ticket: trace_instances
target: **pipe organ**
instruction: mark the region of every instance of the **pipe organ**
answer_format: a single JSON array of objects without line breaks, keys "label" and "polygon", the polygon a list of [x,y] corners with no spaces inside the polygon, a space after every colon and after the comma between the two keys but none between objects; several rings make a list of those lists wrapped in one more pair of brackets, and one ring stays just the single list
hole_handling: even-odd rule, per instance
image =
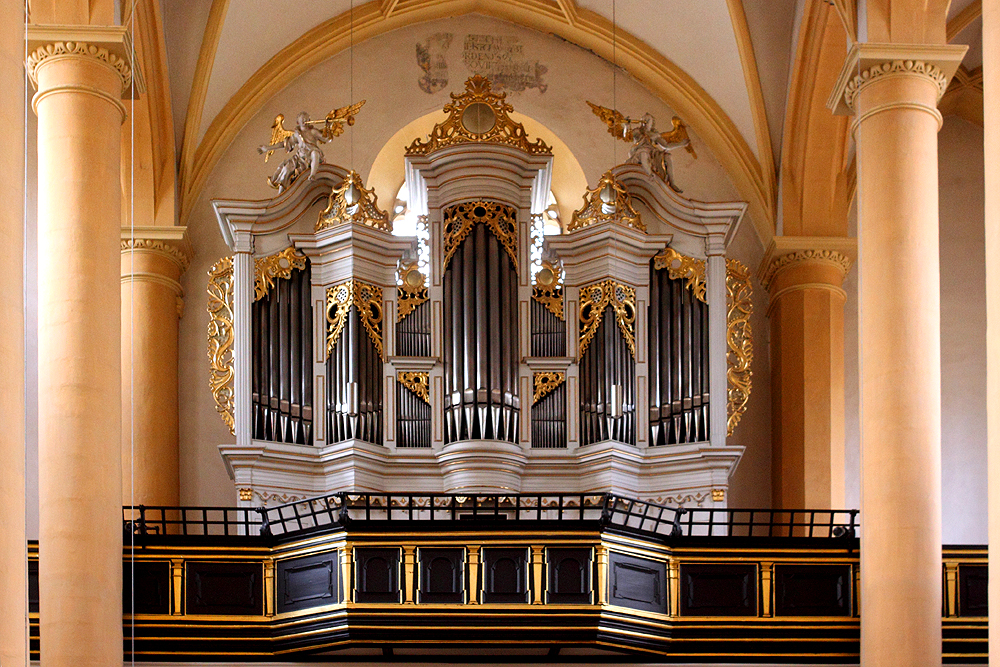
[{"label": "pipe organ", "polygon": [[299,179],[272,201],[214,201],[222,232],[235,254],[213,270],[210,340],[214,394],[221,413],[233,420],[236,443],[219,446],[242,497],[305,497],[339,490],[457,492],[638,490],[665,502],[689,496],[705,503],[724,504],[726,481],[743,450],[725,439],[734,424],[733,395],[744,409],[750,391],[749,274],[743,268],[738,289],[725,281],[726,250],[746,205],[688,201],[638,165],[621,165],[606,173],[559,235],[541,236],[540,217],[551,199],[552,151],[510,118],[511,105],[480,76],[444,108],[447,116],[426,139],[413,141],[404,154],[408,214],[418,218],[421,238],[394,235],[391,221],[355,172],[321,163],[313,180]]}]

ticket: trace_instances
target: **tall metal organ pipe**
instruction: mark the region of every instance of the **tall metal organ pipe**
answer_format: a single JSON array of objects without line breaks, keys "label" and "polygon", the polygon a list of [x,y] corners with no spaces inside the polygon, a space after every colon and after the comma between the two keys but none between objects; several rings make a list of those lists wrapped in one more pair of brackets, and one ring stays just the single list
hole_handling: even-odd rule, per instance
[{"label": "tall metal organ pipe", "polygon": [[381,354],[361,321],[357,306],[352,304],[347,315],[344,328],[329,354],[327,360],[329,432],[329,442],[334,443],[352,439],[378,444],[383,442],[382,416],[383,410],[383,367]]},{"label": "tall metal organ pipe", "polygon": [[613,307],[608,306],[594,336],[579,362],[581,446],[609,440],[635,445],[635,434],[635,361],[629,346],[620,330]]}]

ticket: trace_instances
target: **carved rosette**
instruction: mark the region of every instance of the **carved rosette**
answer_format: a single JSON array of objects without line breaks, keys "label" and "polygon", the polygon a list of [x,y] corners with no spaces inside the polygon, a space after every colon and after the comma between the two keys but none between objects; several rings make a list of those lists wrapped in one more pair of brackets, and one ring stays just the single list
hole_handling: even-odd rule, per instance
[{"label": "carved rosette", "polygon": [[351,306],[355,306],[362,324],[373,342],[380,357],[384,359],[382,332],[383,313],[382,288],[354,279],[350,279],[342,283],[327,288],[327,354],[330,354],[343,332]]},{"label": "carved rosette", "polygon": [[686,280],[685,287],[693,291],[695,297],[704,303],[707,303],[705,276],[705,261],[683,255],[672,248],[668,247],[654,258],[654,269],[659,270],[666,268],[671,279],[682,279]]},{"label": "carved rosette", "polygon": [[571,222],[567,225],[567,232],[571,232],[591,225],[610,222],[646,232],[646,228],[639,214],[633,207],[630,196],[625,187],[608,171],[602,176],[595,189],[588,189],[584,196],[584,207],[573,213]]},{"label": "carved rosette", "polygon": [[397,289],[397,322],[401,321],[411,313],[419,305],[429,300],[429,294],[424,275],[419,269],[417,263],[413,262],[408,264],[400,266],[398,270]]},{"label": "carved rosette", "polygon": [[540,400],[560,386],[565,380],[565,372],[547,372],[534,372],[533,377],[534,390],[533,399],[533,405],[538,403]]},{"label": "carved rosette", "polygon": [[466,91],[462,94],[451,93],[451,100],[442,110],[449,115],[445,120],[435,126],[426,141],[415,139],[406,150],[406,156],[425,155],[446,147],[466,143],[490,143],[512,146],[532,155],[551,155],[551,148],[538,138],[533,142],[529,140],[522,124],[512,121],[508,114],[513,111],[513,106],[506,102],[506,93],[493,93],[489,79],[476,74],[466,81]]},{"label": "carved rosette", "polygon": [[606,310],[609,306],[613,309],[620,329],[634,358],[635,354],[635,335],[636,297],[634,288],[613,280],[607,280],[581,288],[580,293],[580,332],[579,355],[583,356],[602,321]]},{"label": "carved rosette", "polygon": [[535,283],[533,287],[532,298],[561,320],[565,320],[562,280],[562,269],[558,264],[542,261],[542,269],[535,275]]},{"label": "carved rosette", "polygon": [[352,170],[341,184],[333,189],[328,198],[327,206],[320,214],[315,227],[317,231],[345,224],[358,224],[392,233],[392,223],[387,213],[378,208],[377,196],[373,189],[366,189],[359,175]]},{"label": "carved rosette", "polygon": [[207,310],[209,314],[208,335],[208,355],[210,362],[210,387],[217,411],[231,432],[235,435],[234,408],[234,376],[233,277],[233,261],[231,257],[224,257],[214,264],[209,271]]},{"label": "carved rosette", "polygon": [[265,257],[255,258],[254,263],[255,267],[254,302],[266,296],[275,283],[275,279],[285,279],[289,278],[293,270],[301,270],[305,269],[307,261],[306,257],[297,254],[292,246],[278,253]]},{"label": "carved rosette", "polygon": [[752,286],[749,269],[736,259],[726,259],[727,273],[727,377],[728,381],[727,398],[727,435],[731,435],[746,410],[752,387],[752,373],[753,349],[752,330],[749,319],[753,312],[752,295]]},{"label": "carved rosette", "polygon": [[400,383],[410,391],[422,399],[425,403],[430,404],[429,391],[429,372],[416,372],[402,371],[397,374],[397,378]]},{"label": "carved rosette", "polygon": [[447,269],[451,259],[461,244],[476,224],[486,224],[506,250],[516,270],[518,266],[517,254],[518,232],[516,212],[512,207],[489,201],[474,201],[459,204],[445,210],[443,223],[444,253],[443,271]]}]

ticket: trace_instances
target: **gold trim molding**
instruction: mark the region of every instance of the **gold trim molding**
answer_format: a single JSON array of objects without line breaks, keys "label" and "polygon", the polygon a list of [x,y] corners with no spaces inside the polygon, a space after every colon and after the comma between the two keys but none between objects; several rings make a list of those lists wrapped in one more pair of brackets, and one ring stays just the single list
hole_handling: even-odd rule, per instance
[{"label": "gold trim molding", "polygon": [[588,189],[583,197],[584,203],[583,207],[573,213],[572,218],[566,229],[569,233],[587,226],[607,222],[611,222],[646,232],[646,228],[639,214],[632,205],[631,198],[625,187],[616,179],[610,170],[603,174],[595,189]]},{"label": "gold trim molding", "polygon": [[749,320],[753,312],[751,275],[748,267],[735,259],[726,259],[727,314],[726,350],[727,368],[727,435],[731,436],[746,410],[752,388],[753,341],[751,324]]},{"label": "gold trim molding", "polygon": [[562,284],[562,269],[559,264],[543,261],[542,268],[536,276],[532,292],[532,298],[560,320],[565,320],[564,307],[564,294]]},{"label": "gold trim molding", "polygon": [[418,265],[414,262],[400,267],[398,271],[397,290],[397,322],[401,321],[410,314],[420,305],[429,300],[429,292],[424,274],[420,272]]},{"label": "gold trim molding", "polygon": [[254,302],[259,300],[267,295],[277,279],[289,279],[293,270],[304,270],[307,263],[307,257],[297,254],[294,247],[290,247],[278,253],[264,257],[255,258]]},{"label": "gold trim molding", "polygon": [[506,250],[517,272],[518,266],[517,252],[518,238],[518,228],[516,210],[512,207],[492,201],[479,200],[461,203],[445,209],[443,218],[444,258],[442,272],[446,271],[450,261],[461,244],[476,224],[486,224]]},{"label": "gold trim molding", "polygon": [[552,392],[562,384],[565,380],[565,372],[546,371],[544,372],[535,372],[533,375],[533,381],[534,389],[532,406],[536,404],[543,398]]},{"label": "gold trim molding", "polygon": [[392,222],[389,218],[388,213],[378,208],[377,196],[373,189],[365,188],[362,180],[355,171],[351,170],[342,183],[331,191],[326,208],[320,213],[314,230],[317,231],[346,224],[358,224],[392,233]]},{"label": "gold trim molding", "polygon": [[234,385],[233,268],[233,261],[231,257],[223,257],[210,268],[209,272],[207,309],[209,316],[207,333],[208,347],[207,351],[210,362],[210,374],[209,383],[217,411],[229,429],[231,434],[235,434],[234,409]]},{"label": "gold trim molding", "polygon": [[605,310],[610,306],[614,310],[619,327],[634,358],[635,354],[635,337],[636,299],[635,288],[610,279],[580,288],[580,333],[579,354],[581,358],[587,349],[603,319]]},{"label": "gold trim molding", "polygon": [[707,296],[705,278],[705,261],[689,257],[680,253],[669,246],[653,258],[655,270],[668,269],[669,279],[686,279],[685,287],[693,291],[695,298],[707,304]]},{"label": "gold trim molding", "polygon": [[400,371],[397,375],[398,382],[425,402],[430,405],[429,390],[429,373],[424,371]]},{"label": "gold trim molding", "polygon": [[327,342],[327,356],[331,353],[345,327],[351,306],[356,306],[360,320],[375,346],[380,357],[384,360],[384,352],[382,336],[383,308],[383,289],[353,278],[327,288],[327,321],[328,325]]},{"label": "gold trim molding", "polygon": [[[506,93],[493,93],[490,80],[478,74],[467,79],[465,92],[461,94],[451,93],[451,101],[443,107],[443,111],[449,114],[448,118],[434,127],[426,141],[415,139],[406,149],[406,156],[426,155],[442,148],[465,143],[487,143],[509,145],[532,155],[551,155],[551,148],[538,138],[533,143],[529,140],[522,124],[511,120],[508,114],[514,110],[512,105],[506,102]],[[490,127],[484,127],[477,131],[468,127],[464,115],[468,108],[471,114],[479,110],[492,112],[492,118],[485,116]]]}]

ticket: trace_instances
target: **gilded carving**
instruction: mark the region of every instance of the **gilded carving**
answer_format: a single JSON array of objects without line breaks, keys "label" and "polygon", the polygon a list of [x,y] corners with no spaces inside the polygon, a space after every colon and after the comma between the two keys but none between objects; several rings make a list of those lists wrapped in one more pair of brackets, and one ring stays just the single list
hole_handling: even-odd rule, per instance
[{"label": "gilded carving", "polygon": [[606,309],[610,306],[614,311],[620,329],[634,358],[635,355],[635,331],[636,303],[635,288],[610,279],[581,288],[580,293],[580,333],[579,354],[582,358],[603,319]]},{"label": "gilded carving", "polygon": [[352,170],[341,184],[333,189],[328,198],[327,206],[320,214],[315,227],[316,231],[345,224],[359,224],[392,233],[392,224],[387,212],[379,210],[377,196],[373,189],[366,189],[359,175]]},{"label": "gilded carving", "polygon": [[397,379],[403,386],[422,399],[426,403],[430,404],[429,391],[429,372],[416,372],[402,371],[397,374]]},{"label": "gilded carving", "polygon": [[646,232],[646,228],[639,214],[633,207],[630,196],[624,187],[609,170],[602,176],[595,189],[588,189],[584,196],[584,206],[579,210],[574,212],[566,232],[571,232],[584,227],[605,222],[611,222]]},{"label": "gilded carving", "polygon": [[506,102],[506,93],[493,93],[490,80],[478,74],[466,80],[466,91],[459,95],[451,92],[451,100],[442,110],[450,115],[443,122],[435,125],[427,141],[415,139],[405,151],[408,156],[425,155],[444,147],[467,143],[492,143],[512,146],[530,154],[541,155],[551,155],[551,148],[540,139],[530,142],[522,125],[510,119],[508,114],[513,111],[513,106]]},{"label": "gilded carving", "polygon": [[858,74],[848,83],[844,92],[844,100],[853,111],[855,98],[860,91],[869,84],[883,77],[902,74],[914,74],[921,75],[931,80],[938,88],[938,101],[945,94],[949,78],[935,65],[921,61],[913,60],[895,60],[876,65]]},{"label": "gilded carving", "polygon": [[375,346],[380,357],[384,359],[382,335],[383,308],[382,301],[382,288],[374,286],[356,279],[350,279],[327,289],[327,355],[331,353],[343,331],[352,305],[356,307],[359,318]]},{"label": "gilded carving", "polygon": [[685,287],[692,290],[697,298],[704,303],[707,303],[705,276],[705,261],[685,256],[669,247],[653,258],[655,270],[661,270],[666,268],[670,279],[686,279]]},{"label": "gilded carving", "polygon": [[80,56],[94,58],[105,63],[114,69],[121,77],[124,89],[128,89],[132,81],[132,71],[126,60],[112,53],[108,49],[83,42],[68,41],[51,43],[40,47],[27,56],[25,65],[32,83],[37,87],[37,68],[44,61],[49,58],[61,56]]},{"label": "gilded carving", "polygon": [[559,264],[542,261],[542,269],[535,275],[535,283],[533,287],[532,298],[561,320],[565,320],[562,281],[562,270]]},{"label": "gilded carving", "polygon": [[565,380],[565,372],[547,372],[535,372],[533,375],[534,391],[533,398],[533,405],[538,403],[544,397],[560,386]]},{"label": "gilded carving", "polygon": [[746,410],[752,387],[752,377],[753,345],[751,325],[749,319],[753,311],[752,296],[752,286],[749,269],[736,259],[726,259],[727,275],[726,283],[727,291],[727,377],[728,381],[727,398],[727,435],[731,435]]},{"label": "gilded carving", "polygon": [[408,264],[400,266],[398,270],[397,289],[397,322],[402,320],[411,313],[415,308],[429,299],[428,289],[424,275],[420,270],[416,261]]},{"label": "gilded carving", "polygon": [[461,244],[476,224],[486,224],[506,250],[516,270],[518,266],[517,253],[517,243],[518,233],[516,211],[511,207],[488,201],[475,201],[458,204],[445,210],[443,223],[444,249],[443,271],[447,269],[451,259]]},{"label": "gilded carving", "polygon": [[208,356],[210,360],[210,386],[217,411],[231,432],[235,435],[234,408],[234,370],[233,285],[233,262],[231,257],[224,257],[214,264],[209,271],[207,310],[209,314],[208,335]]},{"label": "gilded carving", "polygon": [[270,256],[255,258],[254,302],[267,295],[277,279],[285,279],[289,278],[293,270],[301,270],[305,269],[307,261],[306,257],[297,254],[295,248],[289,247],[282,251]]}]

